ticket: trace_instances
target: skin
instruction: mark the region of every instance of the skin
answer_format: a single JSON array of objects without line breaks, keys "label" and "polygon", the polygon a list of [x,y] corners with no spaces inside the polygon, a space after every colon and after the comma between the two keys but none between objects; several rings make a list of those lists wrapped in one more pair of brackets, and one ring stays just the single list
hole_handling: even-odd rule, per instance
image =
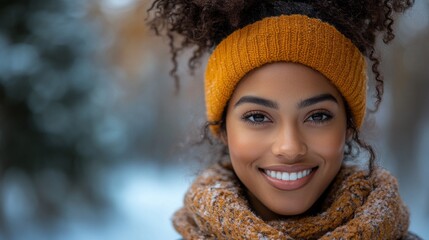
[{"label": "skin", "polygon": [[[344,149],[347,136],[346,113],[342,97],[336,88],[320,73],[301,64],[280,62],[265,65],[249,73],[241,80],[231,98],[227,108],[226,121],[226,128],[222,135],[222,139],[228,147],[233,168],[238,177],[248,190],[249,201],[255,212],[265,220],[271,220],[287,215],[296,215],[301,214],[309,210],[327,188],[339,171],[343,160]],[[304,169],[313,170],[308,176],[298,181],[273,180],[265,171],[272,169],[282,172],[296,172]]]}]

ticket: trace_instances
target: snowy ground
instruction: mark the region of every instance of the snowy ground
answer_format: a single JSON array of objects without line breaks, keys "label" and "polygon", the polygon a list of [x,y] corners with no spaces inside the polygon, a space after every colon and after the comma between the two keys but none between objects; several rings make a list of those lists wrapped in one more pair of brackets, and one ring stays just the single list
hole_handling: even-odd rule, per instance
[{"label": "snowy ground", "polygon": [[[159,240],[179,239],[180,237],[174,230],[171,224],[171,216],[182,204],[183,195],[194,176],[188,166],[180,167],[176,166],[162,167],[149,163],[134,164],[126,165],[105,172],[104,179],[105,190],[113,200],[113,207],[101,217],[93,215],[86,209],[70,209],[69,216],[47,230],[43,230],[35,222],[31,223],[18,224],[13,239],[20,240],[60,240],[117,240],[121,239],[134,240],[149,239]],[[411,230],[416,233],[424,239],[429,239],[429,218],[427,212],[421,210],[427,206],[425,200],[424,191],[414,191],[416,201],[409,206],[411,211]],[[5,239],[0,232],[0,240]]]},{"label": "snowy ground", "polygon": [[[123,190],[124,194],[119,200],[123,206],[123,211],[128,217],[128,221],[132,224],[134,229],[143,229],[145,237],[139,238],[138,232],[136,235],[130,235],[128,239],[177,239],[180,237],[174,230],[171,225],[170,217],[175,210],[181,206],[183,195],[192,177],[185,169],[177,169],[177,168],[165,170],[159,174],[159,170],[155,169],[151,171],[150,166],[144,170],[148,173],[139,177],[135,176],[134,180],[130,181]],[[416,199],[409,207],[411,212],[411,223],[410,230],[417,234],[424,239],[429,239],[429,217],[427,212],[420,209],[427,209],[427,198],[424,194],[425,191],[414,192]],[[150,194],[146,196],[140,195],[140,197],[135,198],[138,194],[141,187]],[[142,209],[143,215],[138,214],[137,209]]]},{"label": "snowy ground", "polygon": [[171,223],[171,216],[182,204],[182,199],[187,188],[192,180],[192,176],[187,173],[185,169],[177,166],[171,167],[162,167],[149,163],[144,164],[133,164],[112,170],[111,174],[107,174],[106,181],[107,191],[111,194],[110,196],[115,204],[115,209],[109,216],[106,222],[100,225],[87,224],[76,221],[69,226],[69,234],[65,234],[59,239],[72,240],[90,240],[95,239],[112,240],[127,239],[134,240],[146,239],[150,240],[163,239],[179,239],[180,237],[175,231]]}]

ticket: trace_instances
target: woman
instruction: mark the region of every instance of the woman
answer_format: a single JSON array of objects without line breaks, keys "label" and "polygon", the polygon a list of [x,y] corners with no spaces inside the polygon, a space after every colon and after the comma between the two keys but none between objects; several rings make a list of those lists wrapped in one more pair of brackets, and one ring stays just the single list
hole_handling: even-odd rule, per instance
[{"label": "woman", "polygon": [[[227,148],[227,157],[199,175],[186,194],[184,207],[174,214],[173,222],[176,229],[186,239],[412,239],[417,237],[408,232],[409,214],[399,195],[396,179],[383,169],[374,166],[375,156],[373,149],[359,137],[366,110],[367,75],[365,57],[371,61],[376,83],[376,108],[381,100],[383,92],[383,81],[377,69],[379,61],[375,54],[374,46],[377,33],[383,33],[385,43],[393,39],[393,13],[402,12],[412,5],[411,1],[207,1],[170,1],[156,0],[150,11],[158,12],[150,24],[157,32],[166,26],[174,62],[177,52],[185,47],[197,46],[189,65],[193,69],[198,58],[205,52],[210,52],[205,79],[205,88],[208,123],[211,134]],[[345,160],[356,160],[360,149],[366,150],[369,159],[367,170],[354,166]],[[175,47],[176,33],[183,37],[180,47]]]}]

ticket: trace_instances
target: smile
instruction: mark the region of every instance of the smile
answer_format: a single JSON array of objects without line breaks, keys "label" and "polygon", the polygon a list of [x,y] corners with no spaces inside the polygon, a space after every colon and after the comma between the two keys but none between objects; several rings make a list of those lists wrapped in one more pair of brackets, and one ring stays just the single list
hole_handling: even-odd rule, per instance
[{"label": "smile", "polygon": [[266,174],[271,177],[279,180],[288,181],[294,181],[302,178],[307,176],[311,173],[312,169],[308,169],[306,170],[295,172],[284,172],[269,170],[264,170],[265,174]]},{"label": "smile", "polygon": [[287,171],[281,169],[283,171],[279,171],[280,169],[272,170],[264,169],[260,169],[262,175],[270,185],[280,190],[287,191],[295,190],[299,189],[303,187],[308,183],[309,183],[317,171],[318,167],[302,169],[296,170],[291,169]]}]

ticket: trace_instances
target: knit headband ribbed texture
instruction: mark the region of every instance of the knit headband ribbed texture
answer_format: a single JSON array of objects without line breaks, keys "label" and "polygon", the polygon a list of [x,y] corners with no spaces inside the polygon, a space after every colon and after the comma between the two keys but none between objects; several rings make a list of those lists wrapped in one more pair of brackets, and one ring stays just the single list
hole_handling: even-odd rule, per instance
[{"label": "knit headband ribbed texture", "polygon": [[[284,15],[275,17],[268,17],[233,32],[218,45],[210,56],[206,70],[205,79],[205,90],[208,122],[220,122],[224,110],[238,83],[248,72],[265,64],[279,61],[300,63],[318,71],[330,80],[343,96],[351,109],[353,119],[357,127],[361,127],[365,115],[366,105],[366,67],[363,55],[352,42],[332,26],[318,19],[302,15]],[[219,125],[212,125],[211,130],[216,137],[220,130]]]}]

